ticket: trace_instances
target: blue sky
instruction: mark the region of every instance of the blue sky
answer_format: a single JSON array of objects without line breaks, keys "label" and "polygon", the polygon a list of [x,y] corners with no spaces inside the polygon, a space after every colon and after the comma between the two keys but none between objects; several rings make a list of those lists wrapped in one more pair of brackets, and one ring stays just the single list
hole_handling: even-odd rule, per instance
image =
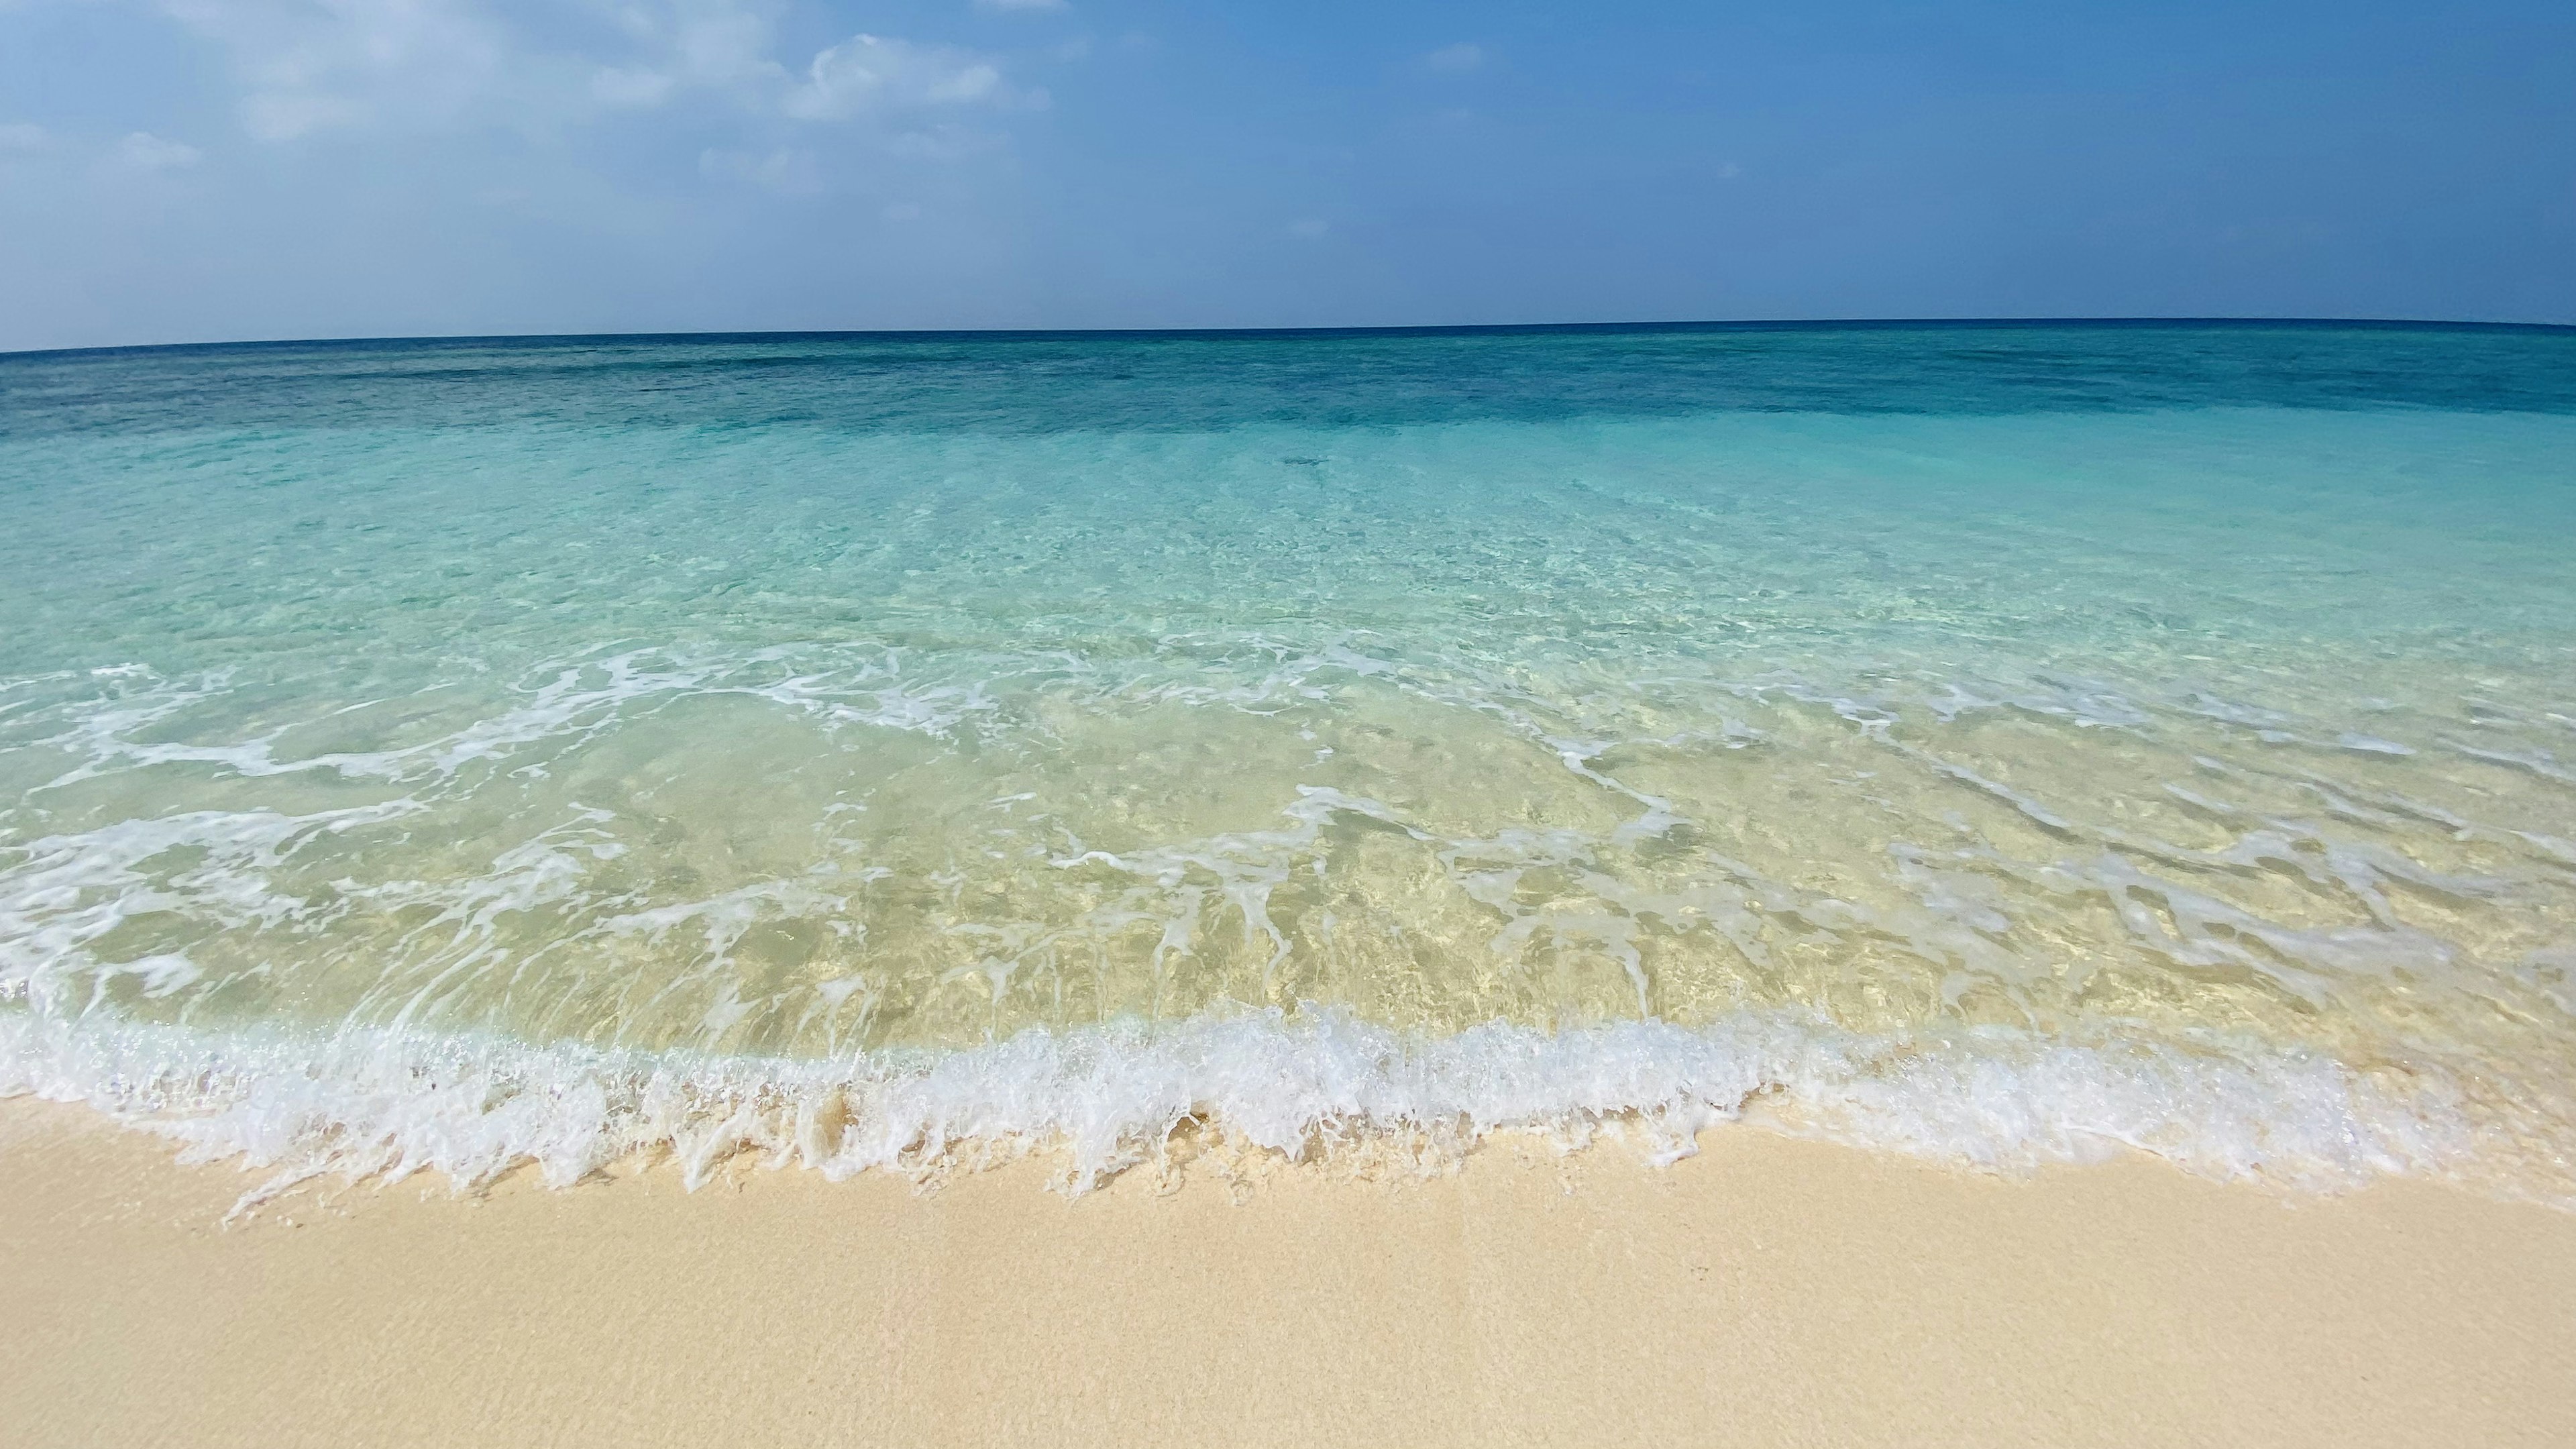
[{"label": "blue sky", "polygon": [[1794,4],[1183,4],[1162,0],[948,0],[860,4],[709,0],[0,0],[0,349],[266,337],[783,328],[1277,326],[1646,319],[2169,314],[2393,316],[2576,322],[2576,5]]}]

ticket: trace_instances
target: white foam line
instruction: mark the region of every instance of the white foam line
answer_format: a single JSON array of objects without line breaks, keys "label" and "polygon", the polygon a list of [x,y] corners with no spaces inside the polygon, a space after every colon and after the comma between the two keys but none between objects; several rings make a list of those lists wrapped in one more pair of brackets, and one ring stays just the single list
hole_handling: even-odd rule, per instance
[{"label": "white foam line", "polygon": [[2402,1089],[2316,1054],[2212,1038],[2194,1043],[2099,1031],[2080,1041],[1993,1027],[1916,1040],[1858,1035],[1800,1013],[1746,1013],[1695,1030],[1651,1019],[1554,1031],[1496,1022],[1439,1038],[1409,1034],[1320,1008],[1025,1032],[981,1047],[819,1061],[551,1046],[380,1029],[309,1040],[278,1033],[221,1036],[127,1021],[68,1022],[19,1007],[0,1011],[0,1094],[78,1101],[183,1141],[191,1159],[237,1158],[273,1173],[244,1205],[322,1173],[389,1180],[432,1170],[467,1188],[527,1165],[558,1187],[640,1154],[674,1157],[692,1187],[744,1150],[841,1178],[872,1169],[922,1175],[1052,1148],[1066,1157],[1065,1185],[1078,1192],[1163,1152],[1174,1130],[1194,1119],[1238,1143],[1300,1160],[1388,1138],[1454,1158],[1496,1131],[1543,1132],[1572,1147],[1610,1123],[1643,1129],[1658,1163],[1691,1154],[1701,1128],[1738,1117],[1750,1101],[1807,1134],[2007,1171],[2140,1149],[2206,1176],[2333,1190],[2382,1174],[2441,1174],[2469,1160],[2474,1139],[2457,1092],[2437,1075],[2409,1077]]}]

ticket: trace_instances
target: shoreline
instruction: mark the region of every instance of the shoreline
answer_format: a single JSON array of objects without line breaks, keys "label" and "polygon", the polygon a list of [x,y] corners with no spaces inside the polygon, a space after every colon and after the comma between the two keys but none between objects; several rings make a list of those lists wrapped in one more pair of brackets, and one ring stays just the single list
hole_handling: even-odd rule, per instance
[{"label": "shoreline", "polygon": [[2507,1197],[2576,1204],[2548,1161],[2484,1159],[2460,1083],[2428,1066],[2390,1080],[2296,1046],[2214,1036],[2180,1041],[2110,1023],[2063,1034],[1987,1027],[1946,1034],[1854,1031],[1802,1010],[1743,1010],[1688,1027],[1649,1017],[1548,1031],[1497,1019],[1440,1036],[1363,1021],[1344,1009],[1271,1009],[1031,1029],[973,1047],[862,1052],[838,1060],[599,1048],[357,1028],[318,1044],[289,1033],[222,1035],[128,1022],[94,1033],[58,1022],[0,1022],[0,1092],[91,1103],[112,1116],[156,1124],[195,1160],[245,1159],[280,1186],[319,1176],[431,1172],[468,1191],[525,1170],[560,1188],[635,1159],[672,1162],[690,1186],[745,1151],[843,1178],[878,1170],[917,1181],[1041,1151],[1083,1190],[1163,1159],[1176,1131],[1255,1157],[1459,1160],[1488,1143],[1529,1135],[1571,1146],[1604,1135],[1636,1142],[1658,1165],[1689,1155],[1698,1132],[1740,1117],[1766,1117],[1795,1134],[1944,1163],[2011,1171],[2140,1151],[2201,1177],[2310,1190],[2352,1189],[2383,1175],[2480,1183]]},{"label": "shoreline", "polygon": [[2330,1198],[2211,1183],[2142,1157],[2003,1178],[1732,1126],[1702,1133],[1700,1155],[1653,1169],[1614,1149],[1566,1158],[1495,1144],[1454,1175],[1383,1185],[1290,1167],[1234,1193],[1215,1174],[1131,1172],[1076,1200],[1043,1190],[1045,1156],[959,1177],[933,1193],[877,1172],[839,1183],[742,1159],[693,1194],[665,1167],[548,1191],[522,1171],[481,1196],[452,1197],[442,1185],[308,1186],[228,1229],[220,1221],[255,1173],[175,1162],[172,1144],[64,1103],[0,1100],[2,1316],[0,1418],[24,1444],[1125,1443],[1164,1438],[1195,1444],[2544,1444],[2576,1441],[2576,1399],[2553,1387],[2576,1340],[2576,1214],[2396,1180]]}]

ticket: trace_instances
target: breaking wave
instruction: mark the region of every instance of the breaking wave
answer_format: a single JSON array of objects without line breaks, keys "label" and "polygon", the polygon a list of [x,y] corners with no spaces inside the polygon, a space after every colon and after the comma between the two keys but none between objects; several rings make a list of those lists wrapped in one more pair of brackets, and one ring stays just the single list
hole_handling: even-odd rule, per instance
[{"label": "breaking wave", "polygon": [[321,1174],[390,1181],[429,1171],[471,1189],[525,1167],[550,1186],[569,1186],[624,1160],[669,1160],[693,1188],[742,1153],[840,1178],[875,1169],[926,1180],[1043,1151],[1061,1155],[1060,1184],[1077,1192],[1165,1156],[1178,1133],[1293,1162],[1353,1158],[1438,1171],[1497,1133],[1534,1133],[1569,1151],[1607,1133],[1634,1139],[1657,1165],[1694,1154],[1701,1131],[1754,1113],[1774,1129],[2005,1172],[2144,1151],[2204,1177],[2328,1191],[2391,1175],[2473,1175],[2482,1151],[2458,1082],[2435,1070],[2359,1072],[2320,1054],[2214,1036],[2183,1044],[2101,1027],[2073,1038],[1991,1026],[1920,1035],[1863,1035],[1803,1013],[1744,1013],[1695,1030],[1653,1020],[1550,1031],[1497,1022],[1440,1038],[1399,1032],[1335,1010],[1265,1011],[1155,1025],[1136,1020],[1065,1030],[1032,1029],[980,1047],[816,1061],[525,1044],[386,1030],[346,1031],[321,1042],[255,1032],[223,1038],[128,1022],[82,1028],[15,1014],[0,1020],[0,1092],[80,1102],[182,1142],[192,1160],[237,1159],[271,1174],[244,1206]]}]

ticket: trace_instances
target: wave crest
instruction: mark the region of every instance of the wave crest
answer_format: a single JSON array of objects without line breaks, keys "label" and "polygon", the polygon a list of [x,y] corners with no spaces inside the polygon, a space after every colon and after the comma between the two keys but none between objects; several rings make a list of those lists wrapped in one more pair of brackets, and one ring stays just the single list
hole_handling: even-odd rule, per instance
[{"label": "wave crest", "polygon": [[1659,1165],[1694,1153],[1699,1131],[1754,1111],[1778,1129],[2003,1171],[2143,1150],[2202,1176],[2327,1191],[2386,1175],[2459,1176],[2481,1148],[2460,1085],[2435,1070],[2364,1073],[2322,1055],[2215,1038],[2183,1043],[2101,1029],[2080,1040],[1984,1026],[1933,1037],[1862,1036],[1801,1013],[1744,1013],[1695,1030],[1653,1019],[1550,1031],[1496,1021],[1442,1038],[1401,1033],[1330,1009],[1029,1030],[980,1047],[826,1061],[548,1046],[384,1030],[346,1031],[322,1043],[250,1033],[223,1037],[130,1022],[88,1027],[13,1013],[0,1019],[0,1092],[78,1101],[183,1142],[190,1160],[238,1159],[271,1172],[242,1208],[324,1173],[389,1182],[431,1171],[468,1190],[525,1167],[559,1188],[636,1157],[672,1160],[692,1188],[740,1153],[838,1178],[876,1169],[927,1179],[1044,1150],[1062,1154],[1061,1186],[1078,1193],[1162,1154],[1189,1126],[1243,1149],[1308,1162],[1400,1143],[1415,1162],[1450,1166],[1495,1133],[1538,1133],[1571,1150],[1606,1130],[1640,1139]]}]

